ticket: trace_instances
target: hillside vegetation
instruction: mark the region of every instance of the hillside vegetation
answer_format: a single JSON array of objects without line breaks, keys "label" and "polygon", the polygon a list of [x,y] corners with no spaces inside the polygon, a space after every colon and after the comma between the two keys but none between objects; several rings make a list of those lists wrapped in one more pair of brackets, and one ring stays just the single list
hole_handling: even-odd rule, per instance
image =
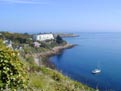
[{"label": "hillside vegetation", "polygon": [[[54,69],[52,69],[48,67],[45,64],[47,60],[47,56],[41,57],[40,63],[41,61],[41,65],[39,67],[35,62],[35,57],[34,55],[39,53],[44,52],[51,50],[52,50],[53,47],[61,45],[65,45],[67,43],[64,41],[61,40],[63,39],[60,39],[62,42],[55,40],[51,41],[41,42],[40,41],[41,45],[39,48],[37,48],[32,45],[33,41],[32,39],[31,41],[31,35],[26,34],[18,34],[17,32],[17,36],[13,34],[6,32],[8,33],[2,33],[2,36],[0,36],[1,40],[0,41],[0,68],[2,69],[0,72],[0,87],[1,91],[95,91],[95,90],[89,87],[78,82],[72,80],[68,77],[65,76],[61,73]],[[9,39],[14,42],[12,44],[15,48],[20,45],[22,46],[22,50],[16,50],[8,48],[2,43],[4,39],[5,38]],[[22,38],[22,40],[26,40],[25,41],[21,41],[21,36]],[[19,38],[17,37],[19,35]],[[13,36],[15,37],[12,37]],[[25,36],[27,37],[24,37]]]},{"label": "hillside vegetation", "polygon": [[5,45],[3,45],[1,39],[0,41],[0,90],[4,90],[6,89],[13,90],[20,89],[24,89],[26,88],[27,90],[28,80],[28,76],[27,78],[28,73],[27,75],[27,70],[25,65],[23,65],[24,63],[19,59],[18,54],[20,54],[16,51],[14,51],[9,48],[5,47]]}]

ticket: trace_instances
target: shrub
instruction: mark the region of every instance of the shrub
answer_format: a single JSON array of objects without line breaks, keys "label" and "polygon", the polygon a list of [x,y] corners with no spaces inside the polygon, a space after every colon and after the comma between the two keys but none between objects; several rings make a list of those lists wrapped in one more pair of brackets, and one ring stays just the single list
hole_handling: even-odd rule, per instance
[{"label": "shrub", "polygon": [[26,69],[25,67],[19,59],[18,54],[18,52],[17,52],[5,47],[2,43],[2,41],[0,41],[0,70],[1,68],[0,73],[0,89],[3,90],[1,89],[6,89],[7,86],[9,89],[22,89],[27,87],[27,74]]},{"label": "shrub", "polygon": [[61,36],[57,35],[56,40],[57,43],[59,44],[63,42],[63,40]]}]

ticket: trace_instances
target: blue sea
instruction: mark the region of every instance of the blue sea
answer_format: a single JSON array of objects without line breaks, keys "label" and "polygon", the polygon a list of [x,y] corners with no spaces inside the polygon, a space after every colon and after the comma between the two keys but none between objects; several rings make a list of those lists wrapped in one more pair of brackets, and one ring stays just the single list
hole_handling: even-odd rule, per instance
[{"label": "blue sea", "polygon": [[[66,38],[64,39],[69,43],[74,44],[78,44],[78,46],[72,47],[74,48],[64,50],[61,54],[55,56],[50,58],[50,61],[55,64],[56,68],[64,74],[77,81],[87,85],[94,88],[99,88],[100,90],[101,91],[121,91],[121,33],[117,33],[113,32],[109,33],[110,32],[102,33],[97,33],[95,32],[91,33],[87,33],[81,32],[83,33],[77,33],[81,36],[80,37],[76,37]],[[101,73],[95,75],[90,72],[97,67],[97,64],[102,71]]]}]

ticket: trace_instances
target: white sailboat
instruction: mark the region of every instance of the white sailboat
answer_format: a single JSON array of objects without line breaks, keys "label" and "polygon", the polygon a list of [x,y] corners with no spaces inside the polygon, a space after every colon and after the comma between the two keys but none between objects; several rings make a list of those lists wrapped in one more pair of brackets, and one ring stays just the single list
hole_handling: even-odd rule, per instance
[{"label": "white sailboat", "polygon": [[94,74],[97,74],[101,72],[101,69],[95,68],[97,69],[92,70],[93,75]]},{"label": "white sailboat", "polygon": [[93,70],[92,69],[92,74],[96,74],[101,73],[101,69],[99,69],[99,64],[98,67]]}]

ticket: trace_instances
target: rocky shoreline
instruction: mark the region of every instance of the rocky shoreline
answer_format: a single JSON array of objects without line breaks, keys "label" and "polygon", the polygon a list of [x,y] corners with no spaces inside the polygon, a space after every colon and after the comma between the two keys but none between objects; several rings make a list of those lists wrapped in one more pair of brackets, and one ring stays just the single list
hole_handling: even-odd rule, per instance
[{"label": "rocky shoreline", "polygon": [[40,56],[49,56],[47,57],[59,54],[62,50],[74,47],[75,46],[77,45],[69,44],[67,44],[63,46],[58,46],[53,48],[52,50],[45,52],[40,53]]},{"label": "rocky shoreline", "polygon": [[34,57],[35,63],[39,66],[43,65],[43,64],[47,66],[48,67],[53,68],[51,69],[55,69],[54,63],[53,65],[49,60],[50,57],[56,55],[60,54],[64,49],[68,49],[78,45],[75,44],[67,44],[63,46],[59,46],[52,48],[53,49],[48,51],[35,54],[34,53]]}]

